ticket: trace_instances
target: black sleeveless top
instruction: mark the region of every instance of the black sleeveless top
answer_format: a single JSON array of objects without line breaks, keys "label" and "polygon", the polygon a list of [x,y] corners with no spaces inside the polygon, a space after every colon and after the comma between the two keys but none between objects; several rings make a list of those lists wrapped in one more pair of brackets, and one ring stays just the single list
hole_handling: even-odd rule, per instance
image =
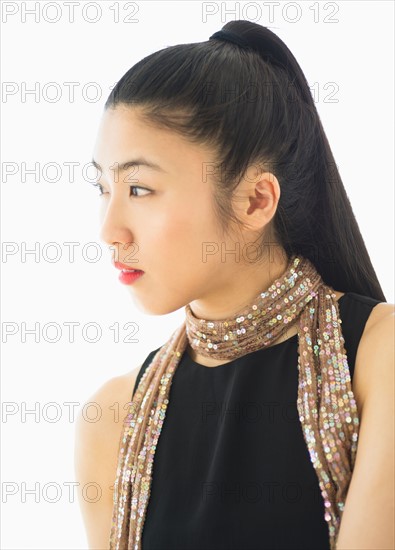
[{"label": "black sleeveless top", "polygon": [[[185,350],[173,378],[166,415],[155,453],[151,489],[142,536],[142,550],[325,550],[330,548],[327,523],[324,518],[324,505],[315,470],[311,462],[298,416],[297,405],[298,376],[297,361],[298,334],[282,342],[248,354],[217,367],[207,367],[193,361]],[[380,301],[348,291],[338,301],[350,373],[352,379],[358,344],[372,308]],[[133,395],[142,374],[159,348],[148,355],[138,374]]]}]

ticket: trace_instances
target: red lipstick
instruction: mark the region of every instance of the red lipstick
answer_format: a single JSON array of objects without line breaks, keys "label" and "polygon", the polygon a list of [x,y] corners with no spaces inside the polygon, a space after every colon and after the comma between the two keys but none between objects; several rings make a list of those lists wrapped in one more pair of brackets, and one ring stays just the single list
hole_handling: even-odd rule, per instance
[{"label": "red lipstick", "polygon": [[113,262],[113,264],[117,269],[121,270],[119,277],[120,282],[124,284],[129,285],[139,278],[144,274],[144,271],[136,269],[133,269],[126,265],[119,262]]}]

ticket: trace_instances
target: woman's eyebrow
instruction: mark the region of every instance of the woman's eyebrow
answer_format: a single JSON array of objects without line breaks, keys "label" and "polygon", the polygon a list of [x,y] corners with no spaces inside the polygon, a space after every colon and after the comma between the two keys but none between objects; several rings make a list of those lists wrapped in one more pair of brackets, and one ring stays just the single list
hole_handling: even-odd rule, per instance
[{"label": "woman's eyebrow", "polygon": [[[125,162],[119,165],[118,169],[122,171],[126,170],[131,167],[136,166],[145,166],[154,170],[162,172],[165,172],[165,170],[157,164],[147,160],[143,157],[139,157],[139,158]],[[101,167],[92,157],[92,164],[97,170],[102,171]]]}]

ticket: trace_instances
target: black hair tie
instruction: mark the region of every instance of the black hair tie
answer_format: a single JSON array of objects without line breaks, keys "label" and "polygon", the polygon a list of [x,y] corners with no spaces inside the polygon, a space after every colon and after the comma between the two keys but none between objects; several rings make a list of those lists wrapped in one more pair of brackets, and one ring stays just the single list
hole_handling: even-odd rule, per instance
[{"label": "black hair tie", "polygon": [[231,42],[238,45],[242,47],[250,48],[252,47],[248,42],[238,35],[233,32],[229,30],[222,29],[222,30],[216,32],[208,38],[211,39],[217,39],[226,41]]}]

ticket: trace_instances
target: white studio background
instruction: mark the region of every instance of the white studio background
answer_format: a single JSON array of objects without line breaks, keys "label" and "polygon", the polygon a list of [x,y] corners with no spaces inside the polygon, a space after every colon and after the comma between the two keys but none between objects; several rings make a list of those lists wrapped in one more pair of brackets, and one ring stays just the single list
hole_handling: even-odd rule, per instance
[{"label": "white studio background", "polygon": [[[232,19],[248,19],[269,27],[279,35],[294,53],[315,93],[316,104],[377,274],[388,301],[394,303],[393,155],[393,2],[389,1],[285,2],[49,2],[2,2],[2,106],[2,200],[1,223],[2,251],[2,470],[2,549],[84,549],[88,547],[74,487],[74,418],[79,407],[108,379],[127,372],[144,361],[149,352],[163,344],[184,318],[183,309],[163,317],[147,316],[135,310],[126,287],[119,283],[106,246],[99,239],[98,192],[84,180],[84,168],[90,164],[95,136],[105,100],[114,84],[134,63],[154,51],[173,44],[203,41]],[[136,344],[123,341],[130,332],[122,329],[127,322],[137,323]],[[69,323],[76,323],[74,341],[70,341]],[[119,323],[119,342],[114,338],[113,324]],[[87,325],[94,322],[101,329],[96,342],[94,325]],[[36,327],[37,335],[26,332]],[[74,21],[69,3],[74,5]]]}]

